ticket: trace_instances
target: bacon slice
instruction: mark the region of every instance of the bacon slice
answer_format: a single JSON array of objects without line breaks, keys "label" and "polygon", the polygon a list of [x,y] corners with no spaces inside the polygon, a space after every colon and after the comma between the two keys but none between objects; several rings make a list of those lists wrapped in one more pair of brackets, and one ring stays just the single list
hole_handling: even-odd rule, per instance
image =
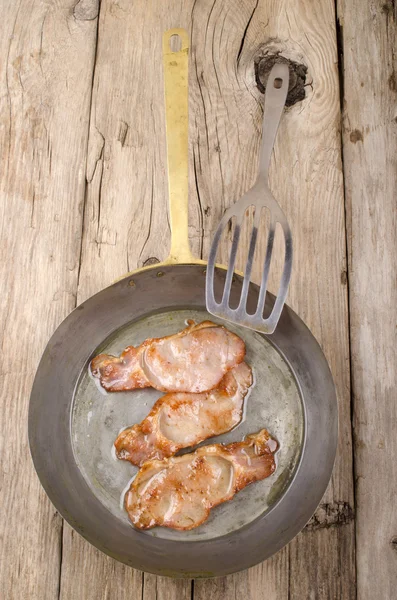
[{"label": "bacon slice", "polygon": [[167,337],[148,339],[136,348],[131,346],[126,348],[119,358],[101,353],[91,361],[91,373],[100,380],[101,385],[108,391],[121,391],[139,388],[152,387],[162,391],[199,393],[210,390],[217,386],[224,375],[233,367],[243,361],[245,354],[245,344],[239,337],[225,328],[208,321],[197,324],[191,320],[187,328],[176,334]]},{"label": "bacon slice", "polygon": [[183,448],[195,445],[210,437],[227,432],[241,421],[244,398],[252,384],[252,372],[250,367],[244,362],[236,366],[224,376],[218,387],[211,391],[199,394],[185,393],[168,393],[157,401],[148,415],[142,422],[126,429],[120,433],[115,442],[116,453],[118,458],[127,460],[136,465],[140,466],[147,460],[155,458],[160,459],[171,456]]},{"label": "bacon slice", "polygon": [[265,428],[258,433],[250,435],[243,441],[224,446],[220,444],[201,447],[192,453],[159,461],[155,460],[146,462],[136,476],[125,496],[125,507],[134,526],[140,529],[147,529],[157,526],[161,526],[181,530],[190,530],[202,524],[208,517],[211,509],[221,503],[232,499],[235,494],[250,484],[267,477],[275,471],[276,466],[274,454],[279,446]]}]

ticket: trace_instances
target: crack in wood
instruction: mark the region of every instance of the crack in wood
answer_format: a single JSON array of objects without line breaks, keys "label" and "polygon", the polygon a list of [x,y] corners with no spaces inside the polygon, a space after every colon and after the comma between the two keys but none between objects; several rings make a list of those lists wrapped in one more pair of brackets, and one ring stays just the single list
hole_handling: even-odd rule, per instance
[{"label": "crack in wood", "polygon": [[[60,599],[61,595],[62,575],[63,553],[63,541],[64,521],[62,517],[61,520],[60,529],[59,550],[59,564],[58,583],[58,587],[57,594],[58,600]],[[77,299],[77,294],[76,297]]]},{"label": "crack in wood", "polygon": [[42,76],[43,76],[45,80],[46,78],[44,74],[42,63],[42,59],[43,51],[42,52],[43,46],[43,42],[44,26],[48,15],[49,9],[49,7],[45,13],[41,26],[40,33],[40,38],[39,55],[38,53],[39,61],[39,65]]},{"label": "crack in wood", "polygon": [[[86,172],[84,194],[83,198],[82,213],[81,229],[80,242],[79,263],[77,276],[76,295],[76,301],[75,305],[77,306],[77,301],[80,279],[82,263],[83,243],[87,199],[88,191],[88,186],[94,176],[98,160],[96,161],[90,180],[88,173],[88,168],[89,154],[88,152],[91,126],[92,110],[93,89],[95,80],[95,73],[97,61],[99,37],[99,8],[98,6],[97,25],[92,72],[92,76],[90,89],[89,116],[88,131],[86,149]],[[101,136],[103,144],[99,154],[102,156],[105,142],[104,136],[96,129]]]},{"label": "crack in wood", "polygon": [[193,163],[195,183],[198,201],[200,216],[200,227],[201,231],[200,240],[200,257],[202,260],[203,256],[204,232],[204,223],[203,208],[201,200],[199,185],[198,180],[197,168],[196,159],[196,155],[193,151]]},{"label": "crack in wood", "polygon": [[[338,62],[339,93],[340,111],[340,124],[339,128],[340,146],[340,151],[342,174],[342,181],[343,199],[345,246],[345,267],[341,275],[341,284],[345,286],[347,299],[347,317],[348,357],[350,404],[350,431],[353,444],[355,435],[354,428],[354,387],[352,375],[352,338],[350,304],[350,270],[348,230],[347,224],[349,221],[348,216],[347,197],[345,173],[343,133],[343,119],[345,99],[344,62],[344,44],[342,20],[339,16],[338,0],[334,0],[336,47]],[[347,506],[346,510],[347,518],[353,521],[354,533],[354,538],[356,542],[356,525],[354,511],[346,502]],[[352,446],[351,453],[351,466],[353,482],[356,482],[356,473],[355,454]],[[352,563],[354,569],[355,577],[357,573],[357,555],[354,544],[354,557]],[[354,504],[356,507],[356,488],[354,484],[352,487],[352,495]],[[339,517],[337,525],[344,525]],[[356,581],[355,583],[355,592],[357,595]],[[342,505],[342,515],[344,508]]]},{"label": "crack in wood", "polygon": [[225,186],[223,173],[222,168],[222,163],[220,153],[221,155],[220,143],[218,131],[218,118],[216,114],[215,116],[215,129],[217,141],[217,145],[216,147],[219,166],[219,171],[221,182],[222,194],[222,198],[223,202],[225,198]]},{"label": "crack in wood", "polygon": [[[202,102],[204,115],[204,122],[206,134],[207,146],[208,154],[209,152],[209,145],[208,126],[206,108],[201,84],[200,79],[198,72],[198,65],[196,59],[194,62],[195,66],[196,76],[200,94]],[[201,72],[201,78],[204,84],[203,76],[203,72]]]},{"label": "crack in wood", "polygon": [[337,0],[335,0],[336,27],[336,37],[338,60],[338,69],[339,83],[340,101],[341,111],[343,111],[344,103],[344,59],[343,36],[343,27],[340,20],[337,16]]},{"label": "crack in wood", "polygon": [[82,262],[83,245],[84,225],[86,205],[87,201],[88,185],[86,181],[82,206],[81,210],[82,210],[81,230],[80,235],[81,235],[80,244],[79,254],[78,269],[77,275],[76,292],[76,297],[75,308],[77,305],[77,298],[80,281],[80,277]]},{"label": "crack in wood", "polygon": [[97,166],[99,161],[103,160],[105,142],[105,138],[103,134],[99,131],[95,124],[94,126],[96,133],[100,138],[99,143],[96,144],[95,152],[94,157],[94,163],[91,168],[90,161],[91,163],[89,153],[87,153],[86,181],[88,184],[92,182],[96,173]]},{"label": "crack in wood", "polygon": [[129,130],[129,124],[122,120],[120,120],[119,129],[117,138],[120,143],[123,148],[125,145],[126,138]]},{"label": "crack in wood", "polygon": [[[102,194],[102,187],[104,167],[103,155],[104,149],[104,144],[103,144],[100,156],[96,164],[95,171],[96,173],[96,168],[100,161],[100,176],[98,191],[98,197],[97,220],[97,229],[96,233],[95,240],[98,245],[101,243],[99,237],[100,224],[101,216]],[[99,255],[100,257],[101,251],[99,246]],[[83,231],[82,234],[83,236]]]},{"label": "crack in wood", "polygon": [[210,24],[211,16],[215,6],[216,2],[216,0],[214,0],[208,15],[208,17],[206,21],[205,42],[207,39],[208,29]]},{"label": "crack in wood", "polygon": [[[239,65],[244,46],[249,27],[250,27],[251,22],[259,3],[259,0],[256,0],[255,6],[254,7],[247,22],[246,26],[244,30],[236,60],[237,64],[238,67]],[[268,21],[267,25],[270,22]]]},{"label": "crack in wood", "polygon": [[152,170],[151,185],[151,192],[150,207],[149,222],[147,235],[142,247],[138,260],[138,265],[139,267],[139,262],[141,259],[142,255],[149,240],[151,232],[151,228],[153,212],[154,196],[154,174]]}]

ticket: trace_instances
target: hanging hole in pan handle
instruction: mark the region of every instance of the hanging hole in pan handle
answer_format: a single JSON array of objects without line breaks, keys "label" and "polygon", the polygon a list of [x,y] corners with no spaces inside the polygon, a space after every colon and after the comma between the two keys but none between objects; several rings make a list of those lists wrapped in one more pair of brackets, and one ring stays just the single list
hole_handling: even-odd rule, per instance
[{"label": "hanging hole in pan handle", "polygon": [[189,37],[186,31],[182,28],[174,28],[165,32],[163,36],[163,56],[170,56],[175,55],[175,59],[184,55],[188,56],[189,42]]},{"label": "hanging hole in pan handle", "polygon": [[181,37],[177,34],[172,34],[169,40],[169,45],[172,52],[180,52],[182,48],[182,41]]},{"label": "hanging hole in pan handle", "polygon": [[274,88],[279,89],[281,89],[283,83],[283,79],[279,77],[276,77],[274,80],[273,84]]}]

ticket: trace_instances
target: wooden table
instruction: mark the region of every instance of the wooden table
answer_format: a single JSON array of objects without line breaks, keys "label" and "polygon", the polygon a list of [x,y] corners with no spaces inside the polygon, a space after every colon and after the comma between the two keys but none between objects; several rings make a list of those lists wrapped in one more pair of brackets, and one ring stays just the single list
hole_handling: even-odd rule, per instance
[{"label": "wooden table", "polygon": [[[396,20],[393,0],[337,0],[287,0],[160,0],[67,0],[6,0],[2,3],[1,72],[1,308],[3,347],[1,387],[1,598],[8,599],[226,600],[233,599],[392,599],[397,597],[396,249],[397,133]],[[247,571],[217,580],[175,581],[133,571],[98,552],[64,523],[42,490],[31,463],[27,438],[27,409],[33,376],[45,344],[58,324],[79,303],[126,272],[166,257],[169,241],[166,185],[161,40],[164,29],[185,26],[191,37],[190,88],[190,233],[192,249],[197,256],[207,257],[211,235],[225,208],[238,199],[253,181],[257,165],[263,97],[255,82],[255,64],[278,53],[307,68],[305,99],[289,108],[283,119],[271,167],[271,185],[293,227],[295,259],[289,302],[316,335],[329,361],[337,388],[340,412],[339,448],[332,479],[316,515],[301,534],[270,560]]]}]

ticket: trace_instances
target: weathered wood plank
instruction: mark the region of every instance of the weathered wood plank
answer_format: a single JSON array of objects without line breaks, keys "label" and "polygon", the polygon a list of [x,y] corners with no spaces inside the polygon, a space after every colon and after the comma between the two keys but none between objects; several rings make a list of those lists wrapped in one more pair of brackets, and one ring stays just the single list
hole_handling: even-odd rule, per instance
[{"label": "weathered wood plank", "polygon": [[[112,282],[118,277],[151,259],[165,259],[169,244],[165,144],[165,131],[162,70],[162,33],[174,23],[172,13],[167,14],[167,3],[156,3],[152,6],[145,2],[113,2],[106,0],[101,5],[97,58],[94,85],[87,168],[87,196],[79,293],[79,302]],[[173,8],[179,22],[180,6]],[[116,36],[120,44],[113,43]]]},{"label": "weathered wood plank", "polygon": [[356,0],[341,0],[339,14],[344,52],[344,128],[343,132],[345,179],[348,222],[350,307],[356,493],[357,590],[359,599],[396,597],[397,583],[397,515],[394,509],[397,495],[397,445],[396,364],[397,282],[396,278],[397,236],[397,109],[396,58],[397,36],[395,2],[360,2]]},{"label": "weathered wood plank", "polygon": [[29,394],[35,370],[44,347],[55,327],[75,307],[80,253],[87,139],[96,31],[96,21],[82,21],[80,13],[73,14],[74,2],[33,2],[2,2],[2,31],[0,50],[1,202],[0,278],[4,292],[1,297],[0,327],[2,342],[0,433],[1,468],[0,577],[1,598],[32,598],[53,600],[58,597],[60,556],[61,519],[47,499],[34,472],[29,454],[26,425]]},{"label": "weathered wood plank", "polygon": [[[155,3],[104,0],[101,4],[99,21],[97,54],[94,79],[86,175],[87,189],[84,216],[83,246],[78,295],[78,303],[152,257],[159,259],[166,257],[169,240],[165,170],[165,135],[162,72],[162,33],[172,26],[172,15],[167,15],[167,6]],[[143,574],[124,567],[94,549],[82,538],[65,526],[63,562],[61,582],[61,597],[66,600],[84,589],[84,600],[118,597],[117,593],[130,600],[153,600],[157,598],[190,598],[190,582],[178,582]],[[173,11],[180,12],[180,6]]]}]

